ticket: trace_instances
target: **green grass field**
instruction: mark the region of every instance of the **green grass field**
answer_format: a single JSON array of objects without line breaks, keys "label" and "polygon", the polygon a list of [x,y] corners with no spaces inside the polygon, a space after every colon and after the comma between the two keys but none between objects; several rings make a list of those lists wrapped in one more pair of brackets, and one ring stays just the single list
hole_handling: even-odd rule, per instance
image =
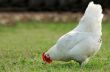
[{"label": "green grass field", "polygon": [[46,65],[42,64],[42,61],[41,56],[42,52],[46,51],[53,45],[54,45],[58,38],[69,31],[73,29],[76,25],[76,24],[69,23],[67,24],[61,23],[43,22],[31,22],[27,23],[17,23],[17,26],[13,27],[8,27],[0,26],[0,72],[110,72],[110,23],[108,22],[104,23],[103,26],[103,42],[102,46],[100,50],[97,54],[97,55],[93,57],[83,69],[80,69],[79,64],[73,61],[68,62],[64,62],[56,61],[51,64]]}]

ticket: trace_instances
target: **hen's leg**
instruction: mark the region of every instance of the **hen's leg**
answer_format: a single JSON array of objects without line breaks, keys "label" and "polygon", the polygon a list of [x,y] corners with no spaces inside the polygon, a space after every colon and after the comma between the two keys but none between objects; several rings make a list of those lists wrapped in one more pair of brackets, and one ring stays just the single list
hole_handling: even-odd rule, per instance
[{"label": "hen's leg", "polygon": [[87,59],[86,59],[83,61],[79,63],[81,68],[82,68],[88,63],[89,59],[88,57]]}]

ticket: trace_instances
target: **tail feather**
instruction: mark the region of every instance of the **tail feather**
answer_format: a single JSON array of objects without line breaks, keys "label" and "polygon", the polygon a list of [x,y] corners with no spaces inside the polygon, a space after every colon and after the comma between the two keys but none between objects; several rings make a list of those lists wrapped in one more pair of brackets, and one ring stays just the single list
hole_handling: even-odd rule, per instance
[{"label": "tail feather", "polygon": [[102,29],[101,25],[103,16],[102,9],[101,5],[99,4],[94,4],[94,2],[90,2],[88,5],[87,9],[86,9],[85,13],[81,19],[78,26],[74,29],[80,31],[94,32],[101,35],[101,29]]},{"label": "tail feather", "polygon": [[89,18],[89,16],[94,18],[98,17],[99,19],[100,15],[102,15],[102,8],[100,4],[94,4],[94,2],[90,2],[86,10],[84,15],[88,16]]},{"label": "tail feather", "polygon": [[88,21],[89,23],[89,19],[91,21],[96,21],[94,22],[98,21],[102,21],[103,16],[102,12],[102,8],[100,4],[94,4],[94,2],[91,2],[89,3],[84,15],[81,20],[82,21]]}]

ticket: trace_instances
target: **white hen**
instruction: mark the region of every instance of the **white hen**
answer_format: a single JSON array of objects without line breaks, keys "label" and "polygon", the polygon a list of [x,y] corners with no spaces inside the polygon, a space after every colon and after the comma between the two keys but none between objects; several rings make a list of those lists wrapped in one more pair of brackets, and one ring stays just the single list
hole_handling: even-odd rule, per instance
[{"label": "white hen", "polygon": [[80,64],[81,66],[81,67],[85,65],[92,56],[96,54],[99,50],[101,46],[101,38],[102,34],[101,30],[102,28],[101,24],[103,16],[102,12],[102,8],[101,5],[97,4],[95,4],[92,2],[90,2],[86,10],[84,15],[81,19],[78,26],[74,29],[61,37],[59,39],[53,47],[52,47],[46,52],[42,54],[43,61],[47,62],[45,63],[50,63],[53,61],[51,60],[63,61],[67,61],[74,60]]}]

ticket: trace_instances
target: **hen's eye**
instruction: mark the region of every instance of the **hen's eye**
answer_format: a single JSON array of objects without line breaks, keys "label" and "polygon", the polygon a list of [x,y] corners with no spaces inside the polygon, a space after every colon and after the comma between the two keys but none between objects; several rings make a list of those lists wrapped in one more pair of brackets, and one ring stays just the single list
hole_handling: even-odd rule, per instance
[{"label": "hen's eye", "polygon": [[46,56],[49,57],[48,53]]}]

